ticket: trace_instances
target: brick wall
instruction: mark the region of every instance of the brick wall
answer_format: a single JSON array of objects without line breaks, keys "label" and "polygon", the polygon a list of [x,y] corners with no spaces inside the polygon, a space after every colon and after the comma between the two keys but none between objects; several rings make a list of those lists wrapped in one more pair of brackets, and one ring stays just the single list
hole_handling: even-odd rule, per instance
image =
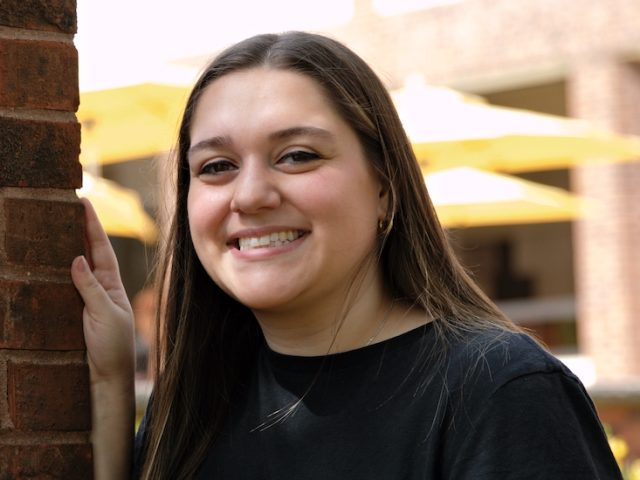
[{"label": "brick wall", "polygon": [[3,0],[0,4],[0,478],[85,479],[92,477],[92,457],[89,439],[90,423],[90,404],[88,370],[85,360],[82,330],[82,303],[71,282],[69,269],[72,259],[83,252],[83,214],[74,192],[81,184],[81,168],[78,162],[81,129],[74,115],[79,103],[77,53],[72,41],[76,26],[75,0]]},{"label": "brick wall", "polygon": [[374,66],[393,89],[401,86],[404,79],[410,73],[422,73],[429,82],[461,88],[496,90],[495,86],[503,86],[507,89],[524,84],[535,84],[538,78],[564,78],[571,60],[595,52],[612,52],[624,56],[640,54],[640,2],[636,0],[507,0],[465,0],[387,17],[377,15],[372,0],[356,0],[357,15],[352,22],[329,32],[352,47]]},{"label": "brick wall", "polygon": [[[575,168],[572,173],[575,190],[595,203],[593,213],[575,224],[574,253],[576,269],[576,292],[579,319],[579,342],[582,350],[594,359],[598,378],[607,383],[623,382],[640,378],[640,269],[637,252],[640,238],[640,162]],[[640,68],[637,64],[620,62],[617,58],[604,56],[585,59],[576,63],[568,80],[569,104],[570,112],[575,116],[596,121],[619,132],[640,135]]]}]

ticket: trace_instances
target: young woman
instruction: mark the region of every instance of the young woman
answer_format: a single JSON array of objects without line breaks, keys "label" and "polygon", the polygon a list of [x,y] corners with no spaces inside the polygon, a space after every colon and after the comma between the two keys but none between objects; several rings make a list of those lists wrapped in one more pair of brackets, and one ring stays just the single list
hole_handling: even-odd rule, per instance
[{"label": "young woman", "polygon": [[[606,479],[621,478],[592,404],[577,378],[502,315],[465,273],[451,251],[428,196],[418,164],[386,89],[368,66],[345,46],[322,36],[295,32],[253,37],[226,50],[210,64],[192,90],[181,124],[176,159],[176,197],[173,218],[161,262],[157,369],[154,393],[136,440],[133,477],[148,479],[216,478],[225,479]],[[98,478],[124,478],[130,466],[132,401],[131,311],[119,280],[116,261],[91,208],[87,204],[87,228],[93,268],[80,256],[71,267],[74,281],[85,301],[85,328],[92,379],[94,414],[94,448]]]}]

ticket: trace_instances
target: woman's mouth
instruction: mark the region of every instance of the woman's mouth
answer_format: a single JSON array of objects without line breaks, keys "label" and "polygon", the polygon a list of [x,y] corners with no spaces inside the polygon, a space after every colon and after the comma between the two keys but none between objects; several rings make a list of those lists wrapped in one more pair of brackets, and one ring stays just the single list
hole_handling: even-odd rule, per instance
[{"label": "woman's mouth", "polygon": [[272,248],[282,246],[299,238],[305,234],[305,232],[301,230],[286,230],[288,231],[275,232],[259,236],[243,237],[236,239],[235,244],[236,248],[241,251],[245,251],[257,248]]}]

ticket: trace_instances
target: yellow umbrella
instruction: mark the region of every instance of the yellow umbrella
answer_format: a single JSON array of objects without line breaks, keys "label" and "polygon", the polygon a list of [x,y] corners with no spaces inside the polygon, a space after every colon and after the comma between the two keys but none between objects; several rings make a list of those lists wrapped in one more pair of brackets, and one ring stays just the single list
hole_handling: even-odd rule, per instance
[{"label": "yellow umbrella", "polygon": [[424,166],[439,168],[466,165],[484,169],[517,172],[565,168],[586,162],[634,160],[640,158],[640,138],[616,134],[596,127],[588,122],[556,116],[509,108],[490,106],[479,97],[461,94],[452,90],[427,86],[417,78],[411,78],[405,88],[392,93],[393,98],[417,156]]},{"label": "yellow umbrella", "polygon": [[123,187],[114,182],[83,172],[83,187],[76,191],[79,197],[85,197],[89,199],[96,210],[98,216],[108,235],[136,238],[146,243],[153,243],[158,235],[156,226],[154,222],[145,211],[139,196],[135,191]]},{"label": "yellow umbrella", "polygon": [[[586,162],[640,159],[640,138],[621,135],[597,128],[584,121],[514,109],[487,105],[480,97],[461,94],[452,90],[427,86],[418,79],[412,78],[404,88],[393,93],[394,100],[418,158],[425,166],[441,168],[464,165],[493,170],[512,172],[564,168]],[[78,117],[83,126],[81,162],[86,165],[92,162],[106,164],[155,155],[170,149],[176,138],[178,121],[189,91],[188,87],[149,83],[105,90],[82,93]]]},{"label": "yellow umbrella", "polygon": [[81,162],[86,165],[92,162],[106,164],[150,156],[169,150],[176,140],[178,121],[189,91],[187,87],[149,83],[105,90],[81,93],[78,118],[82,125],[82,147]]},{"label": "yellow umbrella", "polygon": [[483,171],[469,167],[459,167],[427,173],[424,179],[442,225],[449,228],[568,221],[576,218],[584,212],[583,202],[579,198],[563,189],[544,185],[507,175]]}]

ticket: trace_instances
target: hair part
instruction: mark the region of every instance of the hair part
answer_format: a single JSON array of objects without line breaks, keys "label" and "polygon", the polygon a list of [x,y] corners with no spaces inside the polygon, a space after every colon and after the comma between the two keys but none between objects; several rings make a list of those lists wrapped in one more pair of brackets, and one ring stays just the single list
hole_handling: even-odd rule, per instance
[{"label": "hair part", "polygon": [[219,54],[203,72],[189,96],[181,123],[173,167],[176,172],[176,200],[165,244],[161,252],[157,277],[159,292],[156,373],[152,412],[147,421],[148,428],[144,444],[143,479],[175,479],[192,478],[211,444],[220,433],[237,389],[246,381],[262,338],[258,324],[251,311],[221,290],[208,276],[197,257],[189,231],[187,204],[190,176],[187,159],[192,119],[202,93],[215,80],[233,72],[259,67],[294,71],[313,79],[323,90],[340,115],[353,129],[389,197],[389,210],[385,221],[392,227],[381,233],[376,255],[390,299],[420,307],[433,321],[443,352],[449,339],[469,331],[491,328],[510,330],[517,329],[479,289],[461,266],[452,252],[428,195],[421,171],[388,92],[371,68],[358,56],[339,42],[323,36],[300,32],[259,35],[240,42]]}]

